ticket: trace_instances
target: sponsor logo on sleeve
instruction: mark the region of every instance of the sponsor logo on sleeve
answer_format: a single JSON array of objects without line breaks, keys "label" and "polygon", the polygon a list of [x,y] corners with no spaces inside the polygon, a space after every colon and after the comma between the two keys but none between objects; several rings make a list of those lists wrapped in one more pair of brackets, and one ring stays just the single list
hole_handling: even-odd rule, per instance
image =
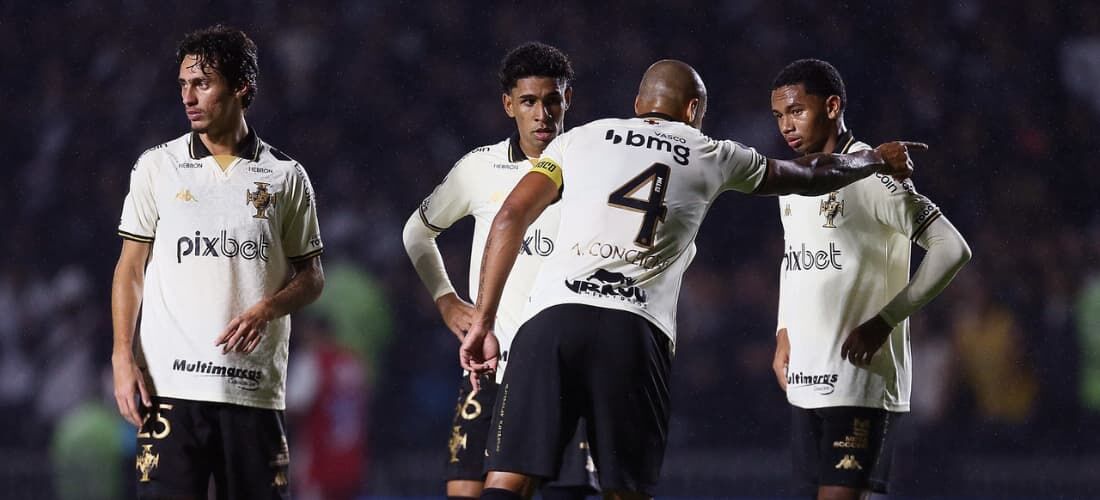
[{"label": "sponsor logo on sleeve", "polygon": [[533,233],[524,236],[520,250],[520,255],[537,255],[543,257],[549,256],[553,251],[555,247],[553,239],[543,233],[540,229],[536,229]]}]

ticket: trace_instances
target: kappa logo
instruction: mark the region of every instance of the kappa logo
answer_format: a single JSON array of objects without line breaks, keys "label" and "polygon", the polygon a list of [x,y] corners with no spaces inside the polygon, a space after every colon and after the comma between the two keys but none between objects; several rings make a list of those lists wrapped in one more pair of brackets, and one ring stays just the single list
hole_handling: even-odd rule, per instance
[{"label": "kappa logo", "polygon": [[573,281],[565,280],[565,285],[568,289],[577,294],[609,298],[631,303],[644,308],[647,304],[647,293],[639,287],[635,286],[636,279],[619,272],[613,272],[598,268],[592,275],[583,280],[578,279]]},{"label": "kappa logo", "polygon": [[678,164],[687,166],[690,154],[690,150],[685,144],[680,144],[672,145],[676,138],[682,140],[669,135],[670,140],[666,140],[655,136],[649,136],[628,130],[625,138],[612,129],[606,131],[605,140],[609,141],[613,144],[623,144],[627,146],[638,147],[642,147],[647,149],[662,150],[673,154],[673,158]]},{"label": "kappa logo", "polygon": [[862,470],[862,467],[853,455],[844,455],[842,459],[836,464],[835,469],[846,470]]},{"label": "kappa logo", "polygon": [[544,257],[549,256],[554,250],[555,246],[552,238],[544,235],[541,230],[535,230],[533,233],[525,236],[522,242],[520,250],[520,255],[538,255]]},{"label": "kappa logo", "polygon": [[188,189],[181,189],[175,196],[176,199],[185,202],[197,202],[198,200],[192,194]]}]

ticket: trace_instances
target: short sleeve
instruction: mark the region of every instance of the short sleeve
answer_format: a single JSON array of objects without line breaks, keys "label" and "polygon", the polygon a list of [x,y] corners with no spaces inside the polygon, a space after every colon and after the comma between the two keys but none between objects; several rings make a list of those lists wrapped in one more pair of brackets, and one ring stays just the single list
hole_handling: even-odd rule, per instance
[{"label": "short sleeve", "polygon": [[316,200],[310,180],[304,168],[299,164],[295,164],[295,170],[290,176],[284,191],[285,200],[276,200],[276,206],[282,205],[285,217],[283,226],[282,241],[285,254],[291,262],[304,261],[321,254],[323,250],[323,244],[320,236]]},{"label": "short sleeve", "polygon": [[733,190],[745,193],[751,193],[763,182],[767,171],[767,158],[760,154],[755,149],[744,146],[732,140],[715,141],[718,165],[724,176],[723,190]]},{"label": "short sleeve", "polygon": [[[911,180],[898,181],[892,178],[885,177],[885,182],[876,182],[871,191],[872,203],[876,219],[880,222],[907,236],[911,240],[915,241],[933,221],[941,216],[940,210],[931,200],[917,192]],[[884,179],[883,174],[876,174],[880,179]]]},{"label": "short sleeve", "polygon": [[472,153],[459,160],[443,180],[421,204],[419,210],[420,219],[428,228],[436,232],[443,232],[458,220],[470,214],[472,209],[469,195],[470,191],[466,186],[470,170],[469,163]]},{"label": "short sleeve", "polygon": [[141,242],[149,243],[154,240],[159,218],[159,213],[156,205],[154,176],[156,167],[148,154],[143,154],[135,164],[130,174],[130,189],[125,199],[118,229],[118,234],[123,238]]}]

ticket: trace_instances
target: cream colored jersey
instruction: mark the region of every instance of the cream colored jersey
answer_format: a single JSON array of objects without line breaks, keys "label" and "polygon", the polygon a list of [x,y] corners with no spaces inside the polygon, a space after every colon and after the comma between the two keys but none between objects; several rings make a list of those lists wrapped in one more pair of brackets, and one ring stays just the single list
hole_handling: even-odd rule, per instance
[{"label": "cream colored jersey", "polygon": [[692,127],[653,115],[628,119],[607,119],[595,121],[561,135],[549,145],[535,170],[559,171],[562,184],[561,219],[557,241],[559,250],[545,261],[532,294],[532,302],[524,316],[528,318],[555,304],[574,303],[632,312],[648,319],[675,343],[677,302],[682,276],[695,254],[694,238],[712,201],[725,190],[751,192],[764,180],[767,158],[735,142],[714,140]]},{"label": "cream colored jersey", "polygon": [[232,319],[251,306],[285,286],[293,274],[292,263],[319,255],[322,251],[312,187],[301,165],[257,138],[253,130],[242,145],[243,154],[223,171],[194,132],[146,151],[134,165],[118,231],[122,237],[152,244],[150,260],[146,269],[137,352],[140,365],[147,370],[155,395],[201,401],[220,402],[283,410],[290,324],[289,315],[269,322],[263,339],[253,353],[223,353],[214,343]]},{"label": "cream colored jersey", "polygon": [[[420,213],[422,222],[433,231],[442,232],[459,219],[473,215],[475,223],[471,247],[469,287],[471,297],[476,303],[483,253],[491,225],[504,200],[523,176],[531,169],[532,165],[519,146],[518,136],[495,144],[477,148],[459,160],[445,178],[421,204]],[[501,357],[497,372],[498,379],[502,376],[507,364],[507,355],[512,339],[520,324],[521,316],[539,268],[543,260],[557,251],[556,234],[558,228],[559,210],[555,207],[544,212],[528,229],[524,237],[519,254],[505,285],[498,310],[494,331],[500,343]]]},{"label": "cream colored jersey", "polygon": [[[917,193],[910,180],[901,181],[878,173],[833,192],[816,197],[784,196],[778,198],[786,250],[781,260],[781,281],[779,327],[786,327],[791,344],[787,396],[792,405],[804,408],[855,406],[880,408],[892,411],[909,411],[912,376],[908,319],[898,324],[868,368],[860,368],[841,358],[841,348],[851,330],[878,314],[909,281],[911,244],[941,212],[928,198]],[[846,132],[840,139],[843,154],[872,149]]]}]

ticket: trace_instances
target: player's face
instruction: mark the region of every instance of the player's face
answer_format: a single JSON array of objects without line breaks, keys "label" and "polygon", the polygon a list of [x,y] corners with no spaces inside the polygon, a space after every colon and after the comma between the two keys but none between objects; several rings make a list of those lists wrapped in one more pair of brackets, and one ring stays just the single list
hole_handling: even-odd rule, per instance
[{"label": "player's face", "polygon": [[235,92],[220,73],[209,67],[203,70],[196,56],[188,55],[182,61],[179,70],[178,82],[180,86],[182,100],[192,130],[200,133],[217,132],[230,129],[235,123],[235,118],[239,117],[242,109],[241,102],[245,89],[240,89]]},{"label": "player's face", "polygon": [[528,155],[537,156],[563,130],[564,116],[571,102],[572,90],[565,82],[547,77],[527,77],[518,80],[516,85],[509,93],[503,94],[503,102],[506,113],[516,120],[521,146]]},{"label": "player's face", "polygon": [[780,132],[789,146],[801,155],[822,152],[836,133],[840,100],[838,96],[831,96],[827,98],[806,93],[803,84],[782,86],[772,91],[771,96],[772,110]]}]

